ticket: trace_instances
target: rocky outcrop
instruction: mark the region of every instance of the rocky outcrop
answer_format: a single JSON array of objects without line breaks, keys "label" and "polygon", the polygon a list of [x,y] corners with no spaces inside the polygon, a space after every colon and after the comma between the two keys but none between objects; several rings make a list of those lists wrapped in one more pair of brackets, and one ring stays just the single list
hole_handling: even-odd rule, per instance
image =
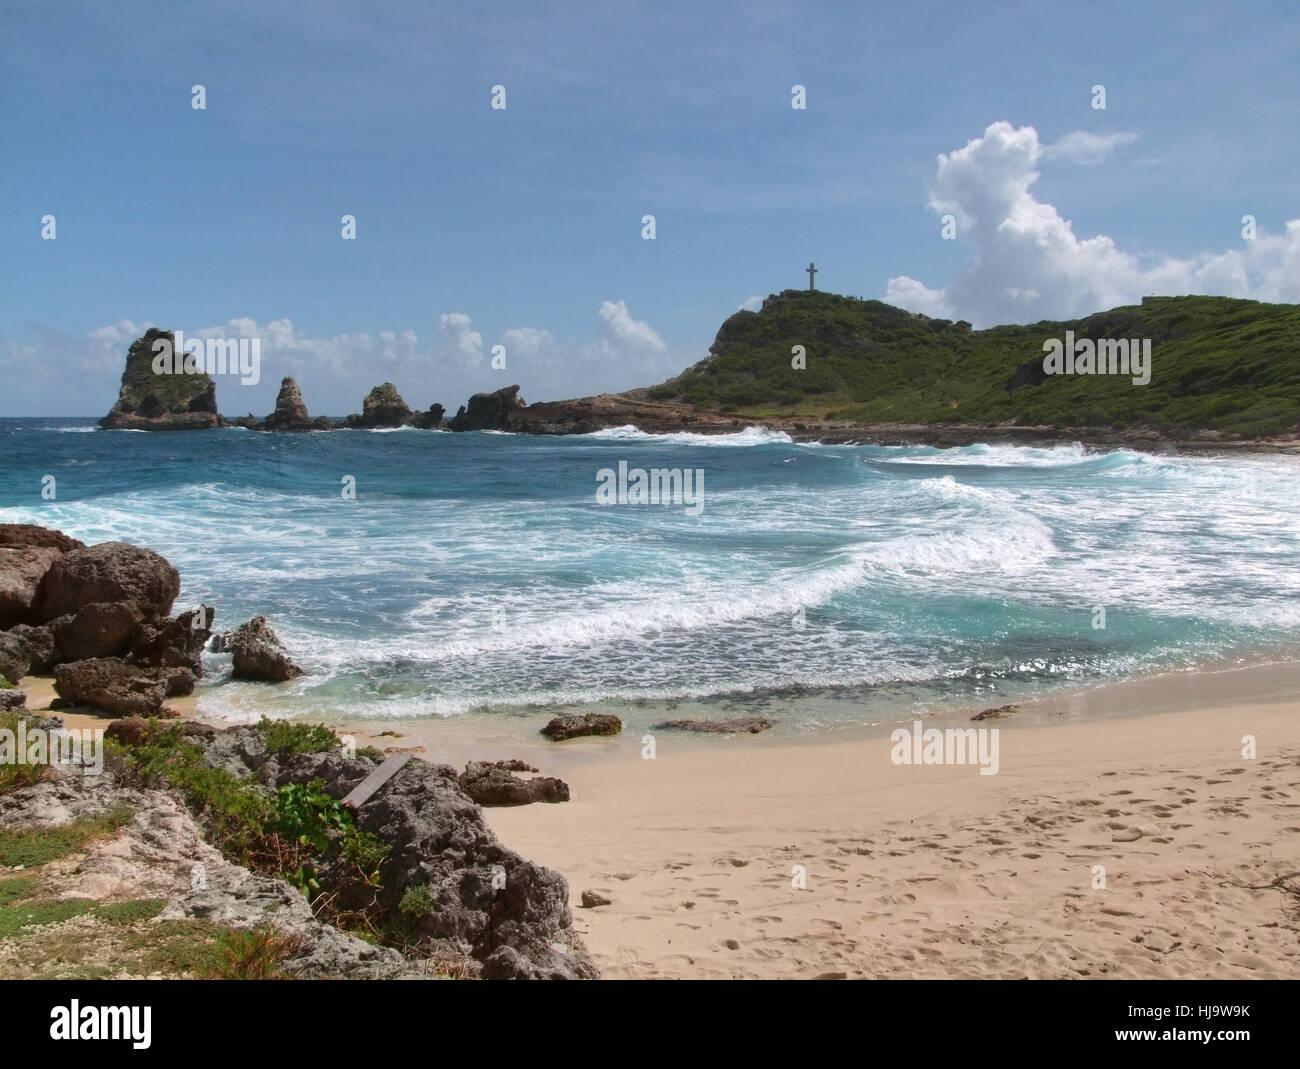
[{"label": "rocky outcrop", "polygon": [[686,719],[666,721],[653,725],[652,730],[677,730],[706,733],[726,734],[745,733],[758,733],[771,728],[774,722],[764,718],[734,718],[722,720],[702,720]]},{"label": "rocky outcrop", "polygon": [[371,389],[364,400],[362,414],[350,414],[345,421],[347,427],[362,428],[396,428],[407,424],[412,419],[412,412],[391,382],[386,382]]},{"label": "rocky outcrop", "polygon": [[434,402],[426,412],[419,412],[412,415],[408,421],[408,425],[422,429],[441,429],[446,409],[440,404]]},{"label": "rocky outcrop", "polygon": [[281,641],[262,616],[257,616],[224,635],[219,648],[232,654],[232,678],[276,682],[284,681],[301,675],[302,671],[291,659]]},{"label": "rocky outcrop", "polygon": [[201,606],[195,610],[191,610],[155,624],[143,623],[131,646],[130,658],[133,663],[145,668],[186,668],[197,677],[203,674],[202,654],[211,634],[215,611],[212,606]]},{"label": "rocky outcrop", "polygon": [[19,624],[38,623],[36,605],[41,583],[49,569],[69,551],[85,547],[82,543],[55,530],[28,524],[0,524],[0,630]]},{"label": "rocky outcrop", "polygon": [[124,655],[138,634],[142,624],[142,613],[134,601],[126,600],[117,602],[96,602],[85,606],[75,613],[59,617],[50,624],[60,664],[85,659]]},{"label": "rocky outcrop", "polygon": [[0,632],[0,675],[12,683],[19,682],[30,670],[30,661],[25,644],[18,638],[6,632]]},{"label": "rocky outcrop", "polygon": [[119,717],[163,715],[163,701],[168,696],[169,678],[163,673],[138,667],[118,658],[94,658],[56,666],[54,689],[61,699],[72,705],[90,706]]},{"label": "rocky outcrop", "polygon": [[89,604],[132,601],[139,610],[142,620],[154,622],[167,616],[180,588],[180,574],[160,555],[152,551],[120,542],[109,542],[72,550],[50,568],[43,580],[37,611],[41,622],[51,621],[62,616],[76,614]]},{"label": "rocky outcrop", "polygon": [[461,406],[449,424],[451,431],[496,430],[506,430],[511,428],[512,417],[526,407],[525,402],[518,397],[519,385],[512,385],[490,393],[473,394],[466,405]]},{"label": "rocky outcrop", "polygon": [[265,421],[256,425],[256,429],[277,432],[299,432],[315,430],[329,430],[332,425],[328,417],[321,416],[314,419],[309,414],[296,381],[291,377],[285,377],[282,381],[275,405],[275,411],[266,417]]},{"label": "rocky outcrop", "polygon": [[12,712],[26,708],[26,695],[24,691],[16,688],[0,688],[0,712]]},{"label": "rocky outcrop", "polygon": [[470,762],[458,779],[459,786],[478,804],[484,806],[516,806],[540,802],[555,803],[568,801],[570,797],[568,785],[557,778],[549,777],[521,778],[516,772],[537,773],[537,769],[519,761],[500,761],[496,762]]},{"label": "rocky outcrop", "polygon": [[226,421],[218,414],[214,379],[204,372],[185,372],[183,354],[174,354],[175,360],[168,366],[181,369],[161,373],[155,370],[155,360],[174,351],[175,339],[172,332],[151,328],[129,347],[117,402],[99,424],[106,429],[170,430],[199,429],[224,426]]},{"label": "rocky outcrop", "polygon": [[617,716],[610,714],[594,713],[579,715],[567,715],[554,718],[539,732],[555,741],[561,741],[575,737],[591,735],[610,736],[619,734],[622,730],[622,722]]}]

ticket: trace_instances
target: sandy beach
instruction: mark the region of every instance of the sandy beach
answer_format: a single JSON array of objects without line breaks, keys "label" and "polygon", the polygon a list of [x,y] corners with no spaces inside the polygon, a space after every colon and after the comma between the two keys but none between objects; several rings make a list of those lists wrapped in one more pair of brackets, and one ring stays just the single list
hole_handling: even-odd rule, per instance
[{"label": "sandy beach", "polygon": [[[491,824],[509,846],[567,876],[578,927],[606,978],[1298,978],[1300,969],[1300,665],[1282,664],[1219,672],[1183,673],[1034,702],[1012,717],[973,724],[954,716],[927,718],[923,726],[998,729],[998,772],[982,776],[978,765],[895,765],[887,727],[798,738],[657,734],[653,760],[643,757],[643,738],[581,739],[559,744],[470,721],[355,724],[359,745],[423,747],[420,757],[462,765],[467,758],[522,757],[571,784],[568,804],[486,809]],[[27,680],[31,708],[48,703],[48,680]],[[584,890],[609,898],[610,905],[581,908]],[[69,727],[104,721],[63,712]],[[1255,757],[1243,757],[1244,736],[1254,736]],[[177,704],[193,716],[193,699]]]}]

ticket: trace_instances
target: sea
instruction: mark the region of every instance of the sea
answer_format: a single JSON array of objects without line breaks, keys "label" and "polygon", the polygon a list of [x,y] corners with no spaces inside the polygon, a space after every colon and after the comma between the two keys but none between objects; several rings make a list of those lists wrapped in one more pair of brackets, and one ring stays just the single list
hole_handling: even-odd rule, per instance
[{"label": "sea", "polygon": [[[183,576],[176,611],[212,603],[220,630],[264,614],[306,674],[279,685],[229,681],[229,657],[211,653],[196,708],[230,722],[267,715],[335,721],[473,717],[531,724],[561,712],[614,711],[635,729],[666,718],[769,716],[787,736],[908,719],[919,712],[997,705],[1170,672],[1294,659],[1300,644],[1300,458],[1275,454],[1171,455],[1069,446],[978,445],[950,448],[804,444],[763,428],[716,436],[644,433],[630,426],[567,438],[399,429],[270,434],[238,429],[161,433],[99,430],[92,419],[0,419],[0,521],[54,526],[88,543],[117,539],[159,551]],[[694,502],[667,492],[657,505],[599,491],[622,467],[625,483],[640,471],[689,471]]]}]

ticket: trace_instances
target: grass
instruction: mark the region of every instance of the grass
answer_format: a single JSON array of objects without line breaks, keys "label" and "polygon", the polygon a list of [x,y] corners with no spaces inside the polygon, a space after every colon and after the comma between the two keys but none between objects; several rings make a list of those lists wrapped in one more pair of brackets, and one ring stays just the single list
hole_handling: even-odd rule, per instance
[{"label": "grass", "polygon": [[339,746],[339,739],[330,728],[319,724],[305,724],[263,717],[256,726],[263,733],[268,750],[280,756],[327,752]]},{"label": "grass", "polygon": [[119,807],[95,817],[85,818],[55,828],[19,830],[0,827],[0,866],[12,868],[34,868],[82,849],[91,840],[111,835],[130,821],[133,812],[129,807]]},{"label": "grass", "polygon": [[[50,779],[51,769],[47,763],[31,764],[17,761],[17,754],[6,754],[4,760],[0,761],[0,795]],[[0,731],[13,732],[13,746],[16,747],[19,718],[18,713],[0,713]],[[4,681],[4,677],[0,675],[0,681]]]}]

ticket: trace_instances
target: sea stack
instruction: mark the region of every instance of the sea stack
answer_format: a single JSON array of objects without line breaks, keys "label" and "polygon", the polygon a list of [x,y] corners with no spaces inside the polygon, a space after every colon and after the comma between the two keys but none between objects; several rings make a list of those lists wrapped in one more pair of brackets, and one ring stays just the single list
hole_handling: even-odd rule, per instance
[{"label": "sea stack", "polygon": [[151,328],[129,347],[118,400],[99,424],[106,429],[175,430],[204,429],[227,425],[217,410],[215,380],[205,372],[157,373],[154,367],[156,341],[167,341],[167,352],[174,352],[175,339],[172,332]]},{"label": "sea stack", "polygon": [[294,378],[284,377],[277,397],[275,409],[257,429],[268,431],[294,432],[330,429],[331,423],[327,417],[322,416],[312,419],[302,398],[301,392]]},{"label": "sea stack", "polygon": [[520,385],[512,385],[490,393],[475,394],[469,399],[468,406],[461,406],[456,415],[448,424],[453,431],[489,430],[509,430],[514,413],[525,408],[526,404],[518,395]]},{"label": "sea stack", "polygon": [[346,425],[350,427],[369,428],[381,427],[392,428],[403,426],[411,420],[413,413],[391,382],[386,382],[371,389],[364,400],[362,413],[348,415]]}]

